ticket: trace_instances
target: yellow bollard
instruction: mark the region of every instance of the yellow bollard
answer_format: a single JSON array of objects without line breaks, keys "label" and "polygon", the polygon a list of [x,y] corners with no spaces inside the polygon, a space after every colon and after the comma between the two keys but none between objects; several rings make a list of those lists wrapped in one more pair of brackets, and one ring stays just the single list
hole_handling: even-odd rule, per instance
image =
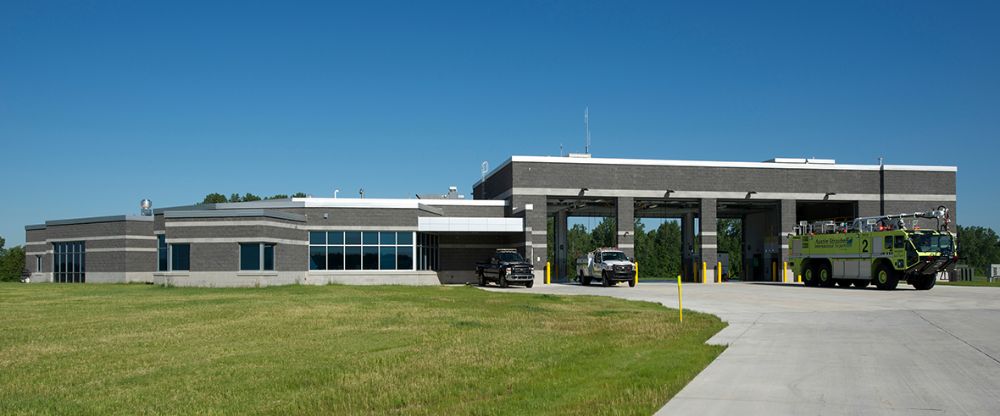
[{"label": "yellow bollard", "polygon": [[550,262],[546,262],[545,277],[545,284],[550,284],[551,278],[551,266]]},{"label": "yellow bollard", "polygon": [[782,278],[782,283],[788,283],[788,261],[784,262],[783,261]]},{"label": "yellow bollard", "polygon": [[802,277],[800,273],[798,276],[797,274],[797,283],[802,283]]},{"label": "yellow bollard", "polygon": [[636,286],[638,283],[639,274],[638,269],[638,262],[635,262],[634,275],[634,279]]},{"label": "yellow bollard", "polygon": [[718,262],[717,265],[717,275],[716,275],[718,284],[723,282],[722,277],[722,266],[721,262]]},{"label": "yellow bollard", "polygon": [[677,275],[678,298],[678,302],[679,318],[680,322],[683,322],[683,317],[682,294],[682,290],[681,275]]},{"label": "yellow bollard", "polygon": [[777,281],[777,262],[772,262],[772,280],[770,281],[774,282]]}]

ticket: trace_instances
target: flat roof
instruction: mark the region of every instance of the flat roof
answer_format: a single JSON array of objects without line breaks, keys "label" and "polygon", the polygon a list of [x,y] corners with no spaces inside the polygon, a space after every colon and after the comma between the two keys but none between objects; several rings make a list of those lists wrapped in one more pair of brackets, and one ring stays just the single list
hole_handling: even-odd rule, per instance
[{"label": "flat roof", "polygon": [[[698,167],[768,169],[838,170],[857,171],[877,171],[883,168],[889,171],[953,172],[957,172],[957,166],[924,165],[890,165],[836,164],[827,159],[818,159],[813,163],[808,163],[809,159],[787,158],[776,158],[771,161],[761,162],[683,160],[640,159],[548,156],[524,156],[514,155],[499,166],[491,170],[485,177],[487,179],[513,162],[579,164],[604,165],[655,166]],[[481,179],[474,182],[473,187],[477,186],[484,181]]]},{"label": "flat roof", "polygon": [[147,216],[114,215],[116,216],[109,216],[91,217],[68,219],[46,221],[44,224],[38,224],[25,226],[26,231],[44,229],[50,226],[82,224],[111,222],[128,221],[136,221],[149,222],[153,221],[153,216]]}]

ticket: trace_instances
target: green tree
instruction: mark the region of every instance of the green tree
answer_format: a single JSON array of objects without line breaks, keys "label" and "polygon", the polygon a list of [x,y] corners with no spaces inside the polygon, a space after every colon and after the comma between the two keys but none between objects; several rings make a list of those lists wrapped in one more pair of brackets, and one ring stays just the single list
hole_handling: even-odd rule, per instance
[{"label": "green tree", "polygon": [[274,194],[276,195],[271,195],[273,196],[262,198],[265,200],[285,199],[288,199],[289,197],[288,195],[284,194]]},{"label": "green tree", "polygon": [[241,196],[237,193],[232,193],[234,194],[231,194],[227,202],[233,203],[242,202],[242,200]]},{"label": "green tree", "polygon": [[957,230],[958,246],[958,253],[962,260],[961,262],[971,266],[976,274],[982,276],[988,276],[990,265],[1000,263],[1000,237],[992,228],[977,226],[970,226],[966,227],[958,226]]},{"label": "green tree", "polygon": [[741,276],[742,254],[742,221],[738,219],[718,219],[718,251],[728,253],[729,257],[729,276]]},{"label": "green tree", "polygon": [[292,198],[305,198],[309,196],[305,193],[301,192],[297,192],[291,195]]},{"label": "green tree", "polygon": [[565,266],[567,271],[573,270],[573,273],[567,273],[571,277],[575,272],[575,260],[582,256],[596,248],[593,242],[592,234],[588,232],[585,226],[581,224],[575,224],[567,231],[567,257]]},{"label": "green tree", "polygon": [[216,203],[223,203],[227,202],[227,198],[223,194],[217,193],[211,193],[207,194],[202,202],[203,204]]},{"label": "green tree", "polygon": [[242,202],[247,202],[260,201],[261,199],[262,198],[258,196],[251,193],[246,193],[242,198]]},{"label": "green tree", "polygon": [[0,281],[16,281],[20,280],[23,271],[25,267],[25,252],[23,246],[15,246],[9,249],[5,249],[5,239],[0,236]]},{"label": "green tree", "polygon": [[617,245],[617,219],[614,217],[604,217],[600,223],[592,230],[592,240],[595,247],[613,247]]}]

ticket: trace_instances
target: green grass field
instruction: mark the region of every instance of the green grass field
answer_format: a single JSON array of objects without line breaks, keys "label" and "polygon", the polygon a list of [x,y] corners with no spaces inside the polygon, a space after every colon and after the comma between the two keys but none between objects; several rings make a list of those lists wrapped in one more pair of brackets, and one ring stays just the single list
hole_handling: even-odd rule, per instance
[{"label": "green grass field", "polygon": [[937,284],[957,286],[979,286],[1000,287],[1000,281],[989,282],[983,277],[977,277],[970,281],[943,282],[938,282]]},{"label": "green grass field", "polygon": [[686,312],[684,324],[677,323],[676,311],[655,304],[600,297],[564,297],[488,292],[469,287],[412,287],[294,286],[260,289],[195,289],[132,285],[102,285],[0,284],[0,414],[377,414],[653,414],[723,350],[703,343],[725,325],[713,316]]}]

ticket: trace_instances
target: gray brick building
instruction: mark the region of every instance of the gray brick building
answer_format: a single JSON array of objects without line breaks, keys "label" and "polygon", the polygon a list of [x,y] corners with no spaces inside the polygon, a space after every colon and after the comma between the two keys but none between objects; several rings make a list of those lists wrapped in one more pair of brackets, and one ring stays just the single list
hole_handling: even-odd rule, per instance
[{"label": "gray brick building", "polygon": [[[787,237],[798,222],[924,210],[945,205],[955,217],[957,168],[948,166],[844,165],[825,160],[780,159],[764,162],[733,162],[513,156],[473,186],[473,198],[391,199],[301,198],[240,203],[206,204],[156,209],[148,216],[120,216],[59,220],[26,226],[27,262],[32,282],[149,282],[201,286],[262,286],[280,284],[324,284],[330,282],[354,284],[434,284],[472,281],[475,262],[487,259],[495,248],[516,248],[534,263],[538,280],[547,261],[565,265],[567,218],[581,216],[614,217],[617,225],[617,245],[631,255],[634,250],[634,218],[673,218],[681,220],[684,273],[687,280],[714,279],[711,268],[702,276],[699,265],[717,263],[717,219],[741,218],[745,237],[742,246],[748,278],[765,280],[788,259]],[[566,277],[572,272],[555,268],[555,278]],[[548,259],[549,244],[555,258]]]}]

